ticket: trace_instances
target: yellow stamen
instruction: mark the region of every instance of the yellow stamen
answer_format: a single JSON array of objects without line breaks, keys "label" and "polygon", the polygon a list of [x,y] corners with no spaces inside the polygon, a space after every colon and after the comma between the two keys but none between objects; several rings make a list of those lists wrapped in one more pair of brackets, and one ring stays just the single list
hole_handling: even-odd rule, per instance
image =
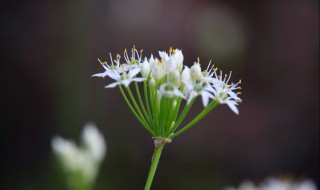
[{"label": "yellow stamen", "polygon": [[173,50],[171,46],[169,49],[169,53],[172,53]]},{"label": "yellow stamen", "polygon": [[121,57],[118,53],[116,56],[117,59],[120,59]]},{"label": "yellow stamen", "polygon": [[197,62],[199,63],[200,62],[200,58],[198,56],[197,58]]}]

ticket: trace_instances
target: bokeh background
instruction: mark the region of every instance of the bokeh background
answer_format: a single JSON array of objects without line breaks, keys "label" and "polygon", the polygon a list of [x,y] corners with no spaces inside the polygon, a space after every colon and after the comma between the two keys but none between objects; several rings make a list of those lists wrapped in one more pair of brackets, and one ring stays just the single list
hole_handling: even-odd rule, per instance
[{"label": "bokeh background", "polygon": [[[240,115],[236,116],[227,106],[220,106],[194,127],[165,148],[152,189],[218,190],[227,185],[236,185],[247,178],[257,182],[268,176],[287,175],[297,178],[310,178],[319,184],[319,8],[319,2],[311,0],[271,0],[267,1],[239,0],[214,1],[204,0],[143,0],[129,1],[125,0],[93,1],[40,1],[32,0],[28,1],[9,1],[1,3],[0,13],[1,27],[1,116],[0,139],[1,155],[0,159],[1,177],[0,189],[56,189],[64,189],[63,181],[51,150],[51,138],[58,134],[66,138],[78,140],[83,126],[89,121],[94,122],[103,133],[108,144],[108,150],[97,181],[96,188],[113,190],[126,189],[143,189],[153,151],[153,142],[151,138],[130,112],[117,89],[103,89],[111,80],[90,77],[103,69],[96,59],[108,60],[108,53],[121,53],[125,48],[129,49],[134,45],[139,49],[144,49],[144,55],[157,54],[157,50],[167,50],[171,47],[182,49],[186,64],[190,66],[199,56],[204,67],[209,60],[226,72],[233,70],[232,81],[243,80],[241,99],[245,100],[240,106]],[[201,102],[197,102],[188,119],[202,108]]]}]

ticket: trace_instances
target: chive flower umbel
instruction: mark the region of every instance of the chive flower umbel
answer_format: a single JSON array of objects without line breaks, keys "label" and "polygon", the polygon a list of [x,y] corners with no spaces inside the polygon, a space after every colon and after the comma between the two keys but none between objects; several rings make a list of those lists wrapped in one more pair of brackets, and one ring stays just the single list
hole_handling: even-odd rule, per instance
[{"label": "chive flower umbel", "polygon": [[[202,70],[199,57],[190,68],[183,64],[184,57],[181,50],[170,48],[168,53],[164,51],[159,51],[159,58],[153,56],[142,58],[142,52],[133,47],[130,54],[125,50],[123,54],[124,61],[121,61],[121,56],[117,54],[115,60],[110,53],[110,63],[99,61],[105,71],[92,76],[95,77],[109,77],[115,81],[104,87],[109,88],[118,87],[126,103],[132,112],[146,130],[153,136],[156,149],[153,158],[153,163],[157,163],[164,145],[193,126],[198,122],[219,104],[227,104],[235,114],[239,113],[237,106],[242,100],[238,97],[241,81],[229,84],[231,73],[228,75],[223,75],[222,71],[217,72],[218,69],[209,63],[205,70]],[[180,126],[195,101],[200,96],[203,104],[203,110],[187,124],[184,126]],[[149,190],[156,166],[151,168],[145,190]],[[141,83],[142,88],[139,88],[139,83]]]},{"label": "chive flower umbel", "polygon": [[[223,75],[221,70],[217,75],[217,68],[209,63],[208,67],[202,71],[199,58],[190,68],[183,65],[183,55],[181,50],[170,48],[168,53],[164,51],[159,51],[160,58],[157,58],[152,55],[148,58],[142,59],[142,49],[139,53],[138,49],[132,48],[130,56],[126,50],[124,52],[124,62],[121,62],[121,57],[118,53],[115,60],[110,53],[111,64],[99,61],[105,70],[104,72],[93,75],[95,77],[105,77],[107,76],[116,81],[104,87],[109,88],[118,87],[130,109],[136,117],[151,135],[156,138],[166,138],[171,139],[179,135],[191,127],[219,104],[227,104],[235,114],[239,114],[237,106],[241,100],[238,96],[239,92],[235,92],[241,89],[239,85],[241,80],[235,84],[234,83],[228,84],[231,77],[231,71],[229,75]],[[179,129],[180,125],[184,119],[197,97],[201,97],[204,108],[202,112],[187,125]],[[141,92],[138,83],[142,83],[143,87]],[[130,87],[131,82],[136,93],[134,93]],[[183,108],[182,103],[183,100],[187,101]]]}]

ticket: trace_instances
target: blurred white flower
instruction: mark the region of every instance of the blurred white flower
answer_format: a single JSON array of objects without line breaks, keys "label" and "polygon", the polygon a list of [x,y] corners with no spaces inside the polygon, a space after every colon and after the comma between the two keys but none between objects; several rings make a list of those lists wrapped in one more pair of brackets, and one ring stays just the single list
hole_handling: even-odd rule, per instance
[{"label": "blurred white flower", "polygon": [[105,155],[106,151],[106,147],[104,139],[101,133],[97,130],[96,126],[92,123],[88,123],[84,128],[82,134],[82,141],[85,147],[88,152],[92,157],[92,158],[96,160],[96,162],[101,162],[103,159]]},{"label": "blurred white flower", "polygon": [[69,141],[62,138],[58,136],[57,136],[53,138],[52,142],[52,146],[53,150],[56,155],[61,161],[62,165],[64,165],[66,170],[75,171],[78,169],[78,162],[80,151],[76,145],[73,141]]},{"label": "blurred white flower", "polygon": [[[85,180],[86,184],[91,184],[95,180],[100,165],[105,155],[106,151],[106,146],[105,141],[101,133],[97,129],[94,124],[90,123],[85,126],[83,131],[81,140],[82,146],[77,146],[73,141],[67,140],[57,136],[52,139],[52,148],[55,155],[56,155],[62,166],[62,167],[67,174],[70,179],[75,180]],[[78,179],[79,175],[83,178]]]},{"label": "blurred white flower", "polygon": [[246,181],[241,184],[240,184],[238,188],[230,187],[223,189],[226,190],[317,190],[317,188],[314,182],[310,180],[298,181],[294,181],[290,179],[285,180],[283,179],[273,178],[269,178],[259,185],[256,186],[253,182],[247,181]]}]

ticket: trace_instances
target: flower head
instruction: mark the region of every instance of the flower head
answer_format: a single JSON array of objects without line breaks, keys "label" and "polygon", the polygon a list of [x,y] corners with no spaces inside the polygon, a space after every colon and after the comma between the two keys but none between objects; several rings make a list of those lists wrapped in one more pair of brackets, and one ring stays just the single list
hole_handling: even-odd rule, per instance
[{"label": "flower head", "polygon": [[[199,116],[203,117],[218,104],[227,104],[234,112],[238,114],[238,108],[236,107],[241,100],[238,96],[239,93],[233,91],[240,89],[237,84],[228,84],[231,75],[223,77],[216,74],[216,69],[210,62],[208,66],[205,70],[201,69],[200,61],[199,57],[190,68],[183,65],[184,57],[181,50],[170,48],[168,52],[164,51],[159,51],[159,57],[153,56],[142,58],[142,52],[132,48],[130,57],[125,49],[124,55],[125,63],[120,62],[121,55],[117,55],[115,61],[110,54],[111,62],[111,66],[101,63],[105,70],[105,72],[92,75],[103,77],[107,76],[116,81],[106,86],[106,88],[112,88],[118,86],[126,102],[133,113],[141,123],[153,136],[157,137],[172,138],[183,132],[196,122],[193,121],[175,133],[182,121],[185,117],[196,98],[201,95],[202,103],[205,108],[195,120],[199,122]],[[135,83],[134,87],[136,94],[136,99],[130,87],[130,83]],[[141,93],[137,82],[143,82],[143,93]],[[126,91],[123,91],[121,85],[124,85]],[[182,100],[186,100],[185,104]],[[184,109],[180,109],[183,105]]]}]

